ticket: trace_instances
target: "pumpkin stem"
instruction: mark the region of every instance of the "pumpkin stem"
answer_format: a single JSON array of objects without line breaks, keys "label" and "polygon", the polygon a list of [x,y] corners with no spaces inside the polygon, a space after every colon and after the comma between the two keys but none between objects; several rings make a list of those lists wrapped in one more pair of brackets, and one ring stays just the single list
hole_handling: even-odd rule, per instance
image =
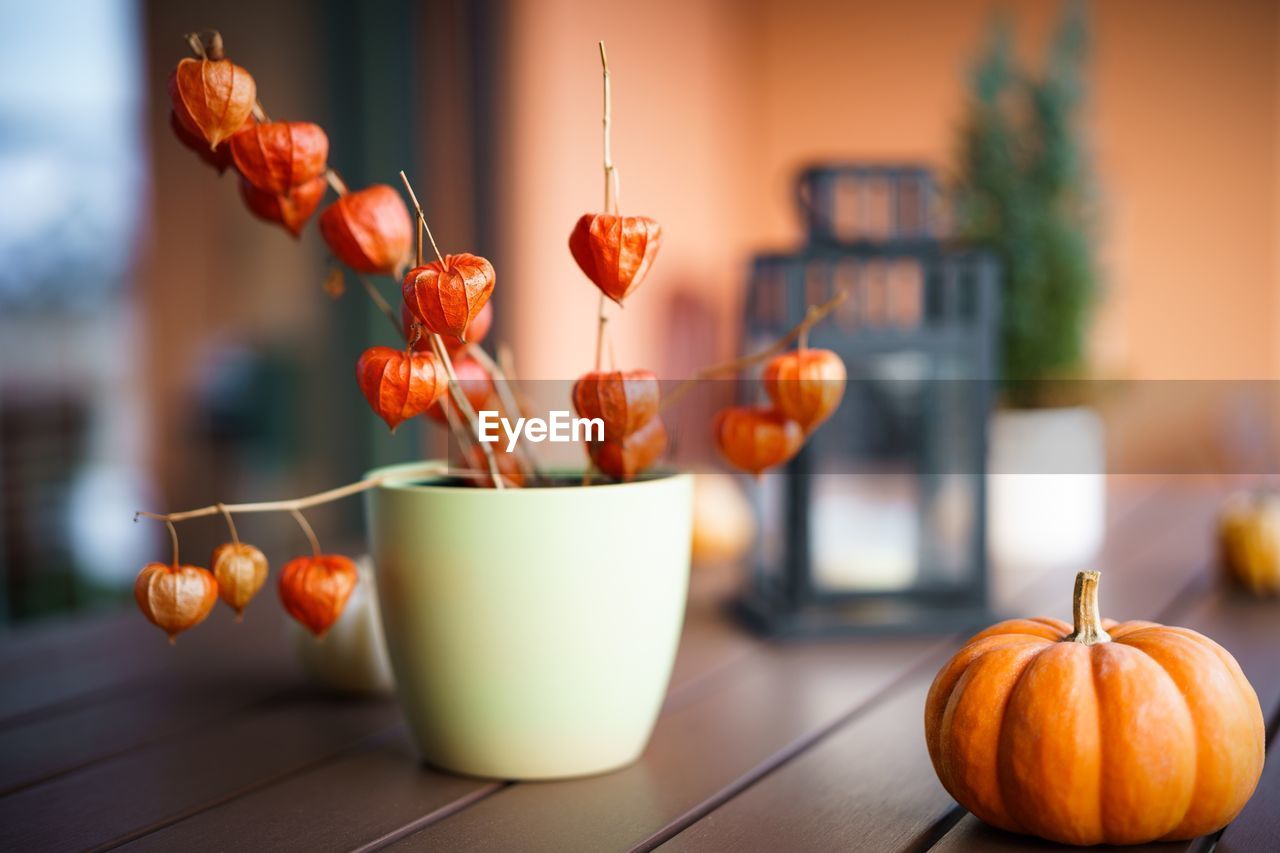
[{"label": "pumpkin stem", "polygon": [[1073,597],[1074,631],[1063,640],[1090,645],[1111,641],[1111,637],[1103,628],[1100,615],[1097,594],[1100,575],[1099,571],[1082,571],[1077,574]]}]

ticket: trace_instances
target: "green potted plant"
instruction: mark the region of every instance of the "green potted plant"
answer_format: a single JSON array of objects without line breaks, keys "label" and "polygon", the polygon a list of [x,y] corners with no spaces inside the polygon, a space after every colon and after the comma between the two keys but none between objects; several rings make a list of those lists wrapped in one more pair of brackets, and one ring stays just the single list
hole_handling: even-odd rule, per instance
[{"label": "green potted plant", "polygon": [[[144,515],[165,522],[172,537],[172,560],[146,565],[134,586],[139,608],[171,637],[200,623],[220,598],[240,612],[269,577],[266,556],[234,534],[235,513],[290,512],[307,535],[313,553],[286,562],[278,574],[279,597],[291,616],[326,643],[366,637],[379,620],[361,618],[358,631],[334,630],[362,580],[353,560],[324,552],[302,512],[309,507],[364,492],[378,611],[401,708],[423,759],[439,767],[477,776],[518,779],[559,778],[601,772],[630,763],[642,752],[662,703],[682,623],[691,547],[692,477],[655,468],[668,444],[661,414],[699,379],[732,374],[766,362],[764,383],[771,405],[727,408],[716,418],[715,440],[728,463],[753,475],[786,461],[841,402],[845,366],[832,352],[806,347],[806,332],[839,303],[813,307],[805,321],[764,351],[701,372],[663,400],[653,372],[601,369],[609,302],[620,304],[639,288],[661,245],[661,228],[653,219],[619,214],[610,144],[611,90],[603,43],[605,212],[584,214],[569,234],[569,250],[599,294],[595,367],[574,383],[572,436],[587,450],[586,470],[551,471],[539,464],[532,445],[555,436],[560,411],[546,419],[526,417],[501,368],[481,345],[490,321],[496,271],[482,256],[440,252],[405,173],[399,173],[415,214],[392,185],[353,190],[327,165],[328,141],[322,129],[307,122],[273,122],[263,113],[250,72],[228,60],[216,34],[188,37],[194,56],[181,60],[170,82],[176,135],[213,166],[238,172],[243,199],[254,214],[298,234],[330,189],[339,196],[319,214],[319,229],[331,253],[386,315],[398,343],[366,349],[355,370],[369,407],[392,429],[409,418],[426,417],[445,425],[458,445],[455,457],[371,470],[363,480],[308,497]],[[215,552],[209,569],[180,562],[176,522],[224,514],[233,540]],[[388,275],[398,286],[398,311],[371,277]],[[344,275],[337,265],[325,289],[340,296]]]},{"label": "green potted plant", "polygon": [[1094,308],[1098,279],[1092,229],[1092,178],[1077,129],[1088,34],[1082,3],[1067,3],[1042,71],[1034,74],[1017,66],[1008,22],[997,20],[986,51],[973,69],[968,114],[961,128],[953,203],[958,234],[992,246],[1002,262],[1001,380],[1003,404],[992,423],[989,495],[990,546],[997,563],[1016,566],[1081,563],[1093,555],[1101,543],[1105,508],[1103,431],[1101,421],[1082,395],[1088,331]]}]

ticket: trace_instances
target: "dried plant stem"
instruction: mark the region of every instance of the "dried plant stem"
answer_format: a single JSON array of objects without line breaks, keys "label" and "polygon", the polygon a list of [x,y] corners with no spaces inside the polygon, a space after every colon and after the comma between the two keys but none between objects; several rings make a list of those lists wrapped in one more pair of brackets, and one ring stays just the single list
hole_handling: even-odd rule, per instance
[{"label": "dried plant stem", "polygon": [[403,338],[404,332],[399,318],[391,305],[382,295],[371,281],[365,275],[358,273],[356,275],[368,296],[381,313],[385,316],[396,332],[397,336]]},{"label": "dried plant stem", "polygon": [[[510,386],[511,380],[499,363],[476,343],[467,352],[489,373],[501,404],[508,414],[523,418],[524,414],[517,399]],[[520,459],[535,482],[541,482],[543,478],[539,463],[532,449],[527,442],[518,441],[516,447]]]},{"label": "dried plant stem", "polygon": [[180,564],[179,539],[174,525],[172,520],[166,519],[166,524],[170,536],[172,548],[172,564],[176,569]]},{"label": "dried plant stem", "polygon": [[847,291],[840,289],[833,298],[819,306],[810,306],[805,318],[785,335],[768,347],[755,353],[698,371],[691,377],[681,382],[662,402],[659,407],[660,413],[676,403],[700,381],[720,376],[736,374],[764,361],[787,348],[792,342],[807,335],[808,330],[824,319],[847,298]]},{"label": "dried plant stem", "polygon": [[495,454],[489,443],[481,440],[477,414],[462,390],[446,347],[438,334],[431,334],[433,349],[443,365],[449,382],[449,392],[455,405],[469,426],[471,434],[481,449],[496,488],[501,490],[506,488],[506,483],[500,472]]},{"label": "dried plant stem", "polygon": [[[191,510],[171,513],[157,513],[146,511],[135,512],[135,519],[142,517],[172,523],[233,512],[238,513],[287,512],[329,503],[377,487],[393,475],[388,472],[339,487],[299,498],[277,501],[230,504],[219,503]],[[395,471],[395,476],[404,476],[410,472],[423,476],[450,473],[449,465],[437,462],[421,463],[417,469]],[[460,473],[476,473],[463,469]]]},{"label": "dried plant stem", "polygon": [[317,557],[321,556],[321,551],[318,539],[312,527],[300,510],[295,508],[289,511],[303,531],[307,538],[312,549],[313,556]]},{"label": "dried plant stem", "polygon": [[[501,490],[506,488],[505,480],[501,475],[494,452],[488,443],[481,440],[478,419],[475,411],[459,385],[452,361],[440,335],[432,332],[431,336],[433,349],[443,365],[449,381],[449,392],[454,402],[466,421],[475,440],[482,450],[496,488]],[[422,207],[403,169],[400,176],[409,195],[417,215],[419,226],[424,229],[442,268],[445,267],[444,259],[426,221]],[[421,254],[421,242],[418,250]]]},{"label": "dried plant stem", "polygon": [[230,511],[225,504],[219,503],[215,505],[223,515],[227,524],[234,546],[239,547],[240,543],[238,536],[238,532],[235,525]]},{"label": "dried plant stem", "polygon": [[[399,174],[410,197],[418,217],[419,228],[425,230],[434,252],[442,267],[444,266],[444,259],[433,236],[425,217],[422,207],[405,173],[402,169]],[[423,259],[423,251],[421,241],[419,238],[417,259],[420,266]]]},{"label": "dried plant stem", "polygon": [[[604,212],[617,214],[617,173],[613,163],[611,147],[612,98],[611,93],[611,78],[604,41],[598,42],[602,69],[603,104],[602,117],[602,155],[604,175]],[[601,370],[606,326],[608,321],[606,297],[602,290],[598,300],[596,340],[594,364],[596,372]]]}]

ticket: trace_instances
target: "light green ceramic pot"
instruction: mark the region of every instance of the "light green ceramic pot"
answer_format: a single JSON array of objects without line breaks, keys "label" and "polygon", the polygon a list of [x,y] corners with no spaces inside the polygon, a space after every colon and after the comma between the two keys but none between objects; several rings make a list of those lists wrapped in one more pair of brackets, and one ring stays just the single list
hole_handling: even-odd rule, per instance
[{"label": "light green ceramic pot", "polygon": [[442,485],[421,477],[421,465],[404,465],[371,472],[391,474],[383,484],[367,493],[366,512],[381,613],[400,704],[422,758],[432,765],[463,774],[504,779],[551,779],[600,773],[628,765],[640,756],[652,731],[669,680],[685,606],[691,545],[692,477],[674,474],[628,484],[498,490]]}]

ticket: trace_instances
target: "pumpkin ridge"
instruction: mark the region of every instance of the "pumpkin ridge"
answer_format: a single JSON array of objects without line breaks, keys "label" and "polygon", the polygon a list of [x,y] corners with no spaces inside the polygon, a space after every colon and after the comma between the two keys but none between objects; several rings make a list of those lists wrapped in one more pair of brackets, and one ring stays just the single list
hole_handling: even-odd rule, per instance
[{"label": "pumpkin ridge", "polygon": [[[940,743],[942,747],[941,769],[945,772],[944,787],[958,800],[963,799],[955,795],[955,789],[966,789],[971,796],[978,792],[968,782],[960,786],[956,781],[963,778],[955,769],[956,757],[952,754],[954,718],[957,707],[975,677],[976,665],[995,651],[1021,653],[1036,643],[1013,643],[985,650],[968,663],[954,683],[941,717]],[[1006,830],[1026,833],[1025,829],[1009,813],[1004,792],[998,780],[998,759],[995,766],[997,776],[993,792],[997,801],[995,815],[984,806],[980,819]],[[1019,666],[1018,673],[1009,689],[1001,696],[1000,725],[995,729],[997,749],[1012,689],[1022,677],[1030,664],[1043,648],[1024,654],[1020,654],[1009,664]],[[972,805],[973,796],[963,798],[977,814]]]},{"label": "pumpkin ridge", "polygon": [[1095,705],[1098,709],[1097,718],[1098,735],[1097,742],[1099,751],[1098,762],[1098,778],[1097,791],[1099,799],[1098,824],[1103,841],[1107,841],[1107,805],[1108,799],[1106,790],[1105,755],[1107,744],[1106,735],[1104,731],[1104,715],[1101,703],[1101,693],[1099,689],[1097,664],[1101,657],[1090,649],[1089,661],[1090,667],[1090,682],[1093,692]]},{"label": "pumpkin ridge", "polygon": [[1005,695],[997,730],[995,771],[996,789],[999,793],[1001,809],[1016,831],[1024,834],[1028,832],[1023,822],[1015,816],[1009,804],[1011,799],[1006,789],[1004,773],[1002,773],[1000,755],[1003,751],[1008,713],[1014,697],[1043,652],[1053,644],[1048,644],[1028,657]]},{"label": "pumpkin ridge", "polygon": [[[1201,713],[1191,704],[1191,700],[1179,685],[1179,690],[1188,706],[1191,716],[1193,730],[1196,736],[1194,743],[1196,760],[1192,799],[1185,813],[1161,840],[1184,839],[1205,834],[1211,825],[1215,827],[1233,820],[1243,807],[1243,803],[1232,813],[1217,812],[1211,821],[1203,814],[1196,815],[1196,805],[1203,805],[1201,770],[1203,764],[1207,764],[1211,773],[1214,769],[1215,758],[1221,758],[1210,753],[1208,762],[1201,763],[1201,734],[1204,729]],[[1160,638],[1151,637],[1152,644],[1161,649],[1167,647],[1172,650],[1180,646],[1211,655],[1213,660],[1220,663],[1229,680],[1239,692],[1235,699],[1243,703],[1241,710],[1246,710],[1252,694],[1252,686],[1246,680],[1242,687],[1227,659],[1219,656],[1214,641],[1195,631],[1170,626],[1162,631]],[[1161,659],[1143,647],[1136,647],[1166,670],[1177,685],[1178,680]],[[1188,826],[1187,822],[1193,815],[1199,819]],[[1195,692],[1199,684],[1193,683],[1190,691]],[[1211,790],[1213,777],[1209,778]],[[1245,692],[1244,687],[1248,687],[1250,692]]]},{"label": "pumpkin ridge", "polygon": [[[1155,663],[1175,687],[1175,691],[1179,697],[1190,721],[1194,737],[1190,740],[1193,762],[1191,795],[1183,811],[1160,838],[1167,839],[1175,835],[1190,813],[1195,801],[1195,796],[1200,785],[1200,748],[1201,726],[1199,718],[1179,684],[1178,680],[1161,659],[1151,654],[1144,648],[1125,643],[1128,647],[1133,648]],[[1146,633],[1156,630],[1163,631],[1163,626],[1143,627],[1127,635]]]}]

